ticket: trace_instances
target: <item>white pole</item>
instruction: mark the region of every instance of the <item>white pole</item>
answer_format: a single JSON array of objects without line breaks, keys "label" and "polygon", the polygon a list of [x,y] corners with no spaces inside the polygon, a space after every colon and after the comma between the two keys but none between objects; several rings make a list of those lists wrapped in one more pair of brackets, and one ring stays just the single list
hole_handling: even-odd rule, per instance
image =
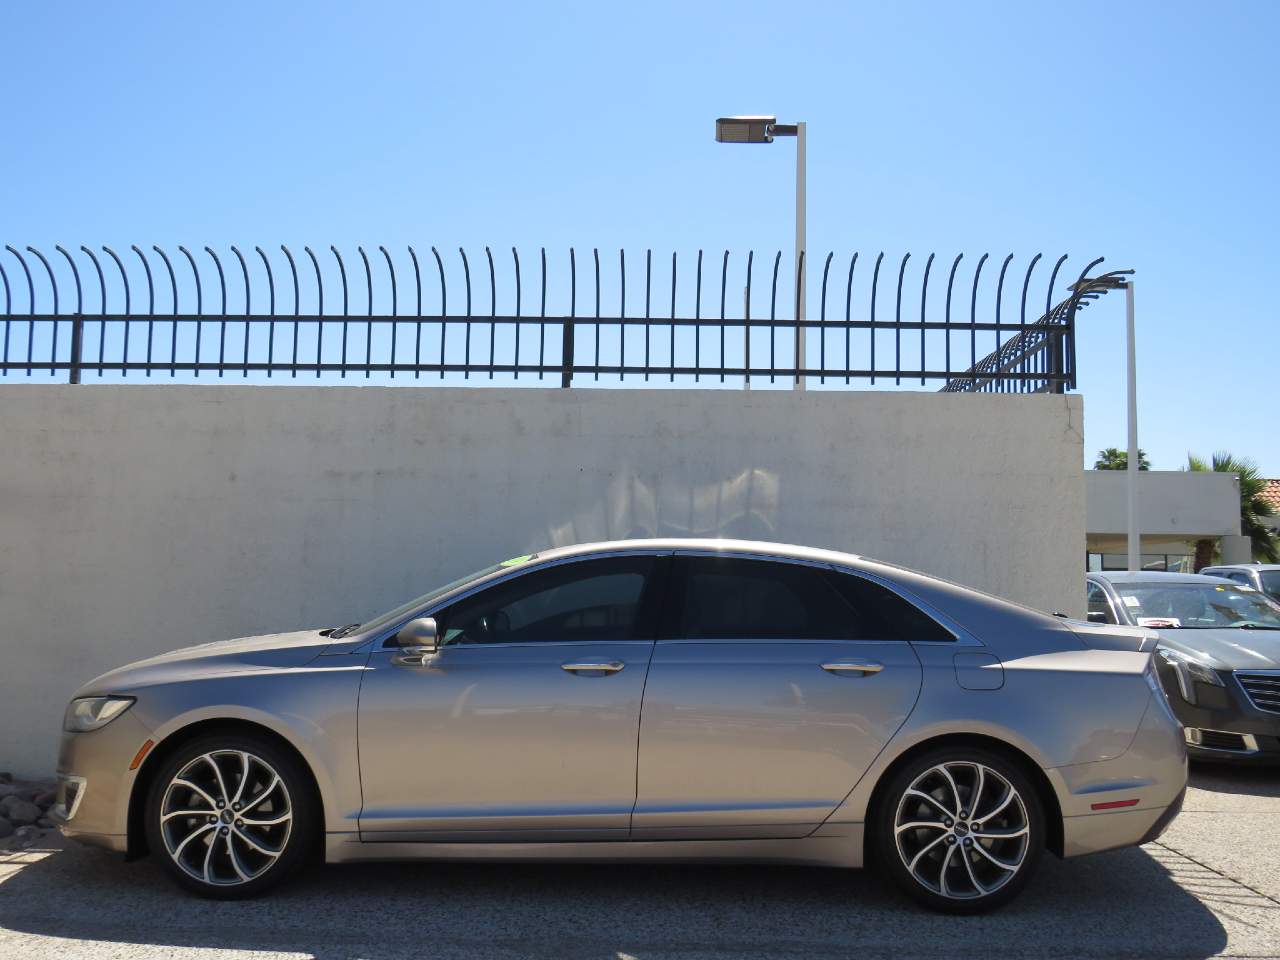
[{"label": "white pole", "polygon": [[1136,350],[1134,300],[1134,282],[1131,277],[1126,284],[1127,346],[1127,407],[1128,429],[1127,478],[1127,530],[1128,570],[1141,571],[1140,540],[1138,517],[1138,492],[1139,451],[1137,433]]},{"label": "white pole", "polygon": [[[802,265],[802,256],[806,249],[806,122],[797,123],[795,244],[795,272],[797,287],[797,320],[806,319],[806,278],[808,267],[807,261]],[[796,353],[795,366],[799,370],[805,366],[806,330],[798,326],[796,330]],[[794,389],[805,390],[805,379],[797,374]]]}]

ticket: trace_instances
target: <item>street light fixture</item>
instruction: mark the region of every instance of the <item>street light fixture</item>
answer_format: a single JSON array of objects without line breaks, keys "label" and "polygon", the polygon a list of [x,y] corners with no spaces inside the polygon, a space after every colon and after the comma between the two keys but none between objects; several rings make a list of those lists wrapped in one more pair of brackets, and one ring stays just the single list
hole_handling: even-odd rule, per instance
[{"label": "street light fixture", "polygon": [[[772,143],[776,136],[794,136],[797,142],[796,163],[796,193],[794,273],[796,280],[797,321],[804,320],[806,313],[806,291],[804,255],[806,244],[806,123],[779,124],[775,116],[736,116],[719,118],[716,122],[716,141],[724,143]],[[798,371],[804,369],[806,333],[804,327],[796,326],[795,366]],[[796,390],[805,390],[804,377],[797,372],[794,386]]]},{"label": "street light fixture", "polygon": [[1124,289],[1126,293],[1127,393],[1128,446],[1126,472],[1127,478],[1126,510],[1127,514],[1127,567],[1129,571],[1141,571],[1140,535],[1137,511],[1137,490],[1140,454],[1138,449],[1136,383],[1136,349],[1134,295],[1134,282],[1132,278],[1111,275],[1098,278],[1083,280],[1072,288],[1077,292],[1087,288],[1095,289]]}]

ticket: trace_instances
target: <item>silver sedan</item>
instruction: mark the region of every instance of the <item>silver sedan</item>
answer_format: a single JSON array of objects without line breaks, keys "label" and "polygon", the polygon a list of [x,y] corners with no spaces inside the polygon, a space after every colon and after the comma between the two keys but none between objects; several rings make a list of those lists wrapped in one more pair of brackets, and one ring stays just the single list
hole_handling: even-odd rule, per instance
[{"label": "silver sedan", "polygon": [[206,644],[122,667],[83,686],[65,712],[56,816],[63,834],[116,851],[157,856],[178,883],[197,894],[227,898],[252,896],[281,881],[319,850],[327,862],[406,859],[765,861],[858,867],[870,859],[920,902],[943,911],[974,912],[1005,903],[1026,884],[1044,850],[1069,857],[1150,841],[1177,815],[1187,779],[1184,739],[1151,667],[1154,634],[1142,628],[1096,625],[1050,616],[902,568],[841,553],[762,542],[656,540],[578,546],[505,561],[357,625]]}]

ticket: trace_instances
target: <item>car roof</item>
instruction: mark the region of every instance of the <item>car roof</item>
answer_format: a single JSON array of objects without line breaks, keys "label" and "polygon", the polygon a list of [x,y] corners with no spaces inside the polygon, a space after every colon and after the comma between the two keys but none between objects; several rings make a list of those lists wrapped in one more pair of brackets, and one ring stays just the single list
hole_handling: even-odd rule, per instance
[{"label": "car roof", "polygon": [[644,538],[577,544],[540,551],[537,555],[539,561],[577,555],[607,552],[625,552],[631,550],[691,550],[746,554],[834,563],[854,563],[866,559],[851,553],[784,543],[720,538]]},{"label": "car roof", "polygon": [[1115,584],[1149,583],[1153,584],[1168,583],[1220,583],[1225,578],[1196,574],[1189,574],[1159,571],[1090,571],[1088,576]]},{"label": "car roof", "polygon": [[1240,570],[1273,571],[1280,570],[1280,564],[1249,563],[1245,564],[1220,564],[1205,568],[1215,570]]}]

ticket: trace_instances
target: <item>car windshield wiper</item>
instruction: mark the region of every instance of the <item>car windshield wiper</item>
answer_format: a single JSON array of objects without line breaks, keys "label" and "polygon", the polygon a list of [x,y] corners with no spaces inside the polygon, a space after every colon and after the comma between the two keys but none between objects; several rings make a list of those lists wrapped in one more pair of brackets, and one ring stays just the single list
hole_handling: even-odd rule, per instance
[{"label": "car windshield wiper", "polygon": [[1280,626],[1264,624],[1254,621],[1247,621],[1234,624],[1232,626],[1242,629],[1273,630],[1280,630]]},{"label": "car windshield wiper", "polygon": [[[343,637],[361,625],[358,623],[354,623],[331,629],[327,632],[327,636],[331,639],[338,639]],[[326,633],[322,630],[322,634]]]}]

